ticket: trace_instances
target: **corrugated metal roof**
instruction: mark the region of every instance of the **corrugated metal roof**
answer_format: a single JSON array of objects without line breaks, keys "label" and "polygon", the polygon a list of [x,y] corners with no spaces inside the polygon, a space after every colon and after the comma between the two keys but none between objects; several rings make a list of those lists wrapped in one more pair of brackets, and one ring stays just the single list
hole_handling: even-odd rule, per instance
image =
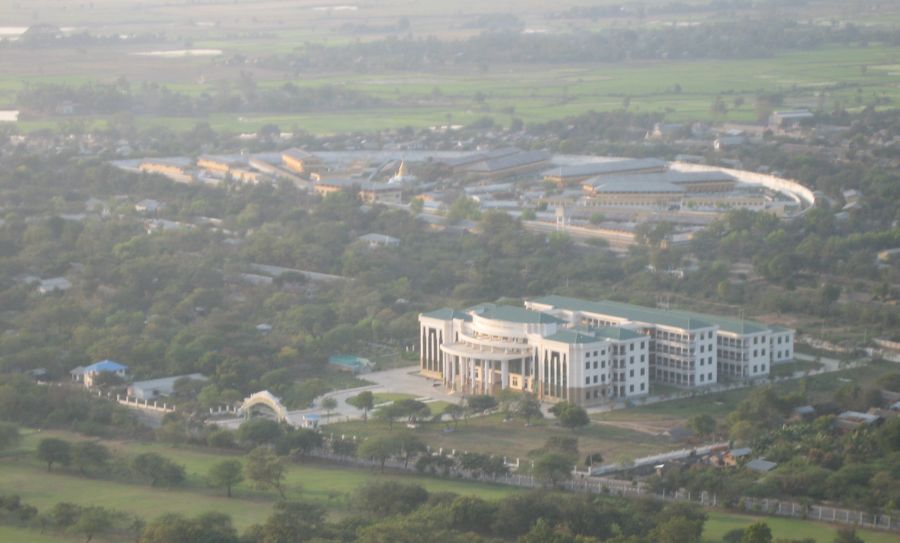
[{"label": "corrugated metal roof", "polygon": [[645,159],[629,159],[615,160],[554,168],[543,173],[544,177],[558,177],[562,178],[571,177],[581,177],[599,175],[607,175],[611,174],[654,169],[664,169],[667,163],[663,160],[652,158]]},{"label": "corrugated metal roof", "polygon": [[496,158],[490,158],[476,162],[463,168],[468,172],[487,173],[495,172],[542,162],[549,160],[550,154],[545,151],[526,151]]}]

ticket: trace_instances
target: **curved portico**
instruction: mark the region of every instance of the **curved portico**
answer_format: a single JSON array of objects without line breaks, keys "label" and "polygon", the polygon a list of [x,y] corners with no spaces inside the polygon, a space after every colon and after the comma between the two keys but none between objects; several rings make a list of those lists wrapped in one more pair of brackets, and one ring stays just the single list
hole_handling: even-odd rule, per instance
[{"label": "curved portico", "polygon": [[[563,321],[551,315],[508,306],[496,306],[488,304],[460,312],[441,310],[423,316],[423,342],[429,350],[422,357],[422,372],[440,378],[446,387],[464,394],[491,394],[505,388],[533,391],[534,359],[534,348],[530,339],[554,333]],[[431,323],[440,316],[446,317],[444,322],[453,321],[447,328],[431,332],[438,327]],[[446,339],[433,347],[427,344],[428,337],[443,334]]]},{"label": "curved portico", "polygon": [[523,373],[531,359],[531,352],[527,349],[510,349],[486,348],[466,343],[442,344],[441,349],[444,356],[444,370],[442,378],[445,386],[454,390],[472,394],[488,394],[511,386],[511,368],[514,374],[516,383],[515,388],[525,388],[525,379]]}]

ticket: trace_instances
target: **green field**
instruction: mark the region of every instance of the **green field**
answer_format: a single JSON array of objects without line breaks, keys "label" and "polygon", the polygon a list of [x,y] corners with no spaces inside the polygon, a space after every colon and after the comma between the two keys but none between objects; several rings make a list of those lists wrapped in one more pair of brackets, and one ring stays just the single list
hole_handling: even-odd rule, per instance
[{"label": "green field", "polygon": [[[772,531],[773,539],[785,538],[790,539],[812,538],[818,543],[832,543],[838,528],[827,524],[792,519],[771,517],[754,517],[718,512],[714,512],[709,514],[709,519],[705,525],[703,538],[705,543],[720,543],[724,535],[731,530],[746,527],[758,520],[762,520],[768,524]],[[857,534],[867,543],[896,543],[898,535],[870,530],[858,530]]]},{"label": "green field", "polygon": [[[157,489],[144,485],[86,478],[57,468],[51,473],[31,455],[39,439],[50,435],[69,439],[83,439],[76,435],[62,432],[36,432],[28,435],[17,453],[0,458],[0,493],[14,493],[43,510],[61,501],[68,501],[84,505],[99,505],[129,512],[151,519],[166,512],[194,515],[209,511],[216,511],[230,514],[239,529],[264,520],[270,511],[275,494],[251,489],[247,483],[239,484],[232,499],[224,498],[221,493],[205,486],[205,474],[210,465],[222,459],[223,455],[206,450],[170,447],[158,444],[129,442],[105,442],[119,451],[132,454],[154,450],[186,466],[188,483],[176,489]],[[476,494],[489,499],[499,499],[516,491],[511,487],[411,476],[383,475],[367,470],[348,469],[317,463],[291,464],[287,481],[288,497],[314,501],[324,505],[336,516],[346,509],[349,494],[360,485],[372,480],[395,479],[421,484],[430,491],[448,491],[463,494]],[[813,537],[823,543],[832,541],[834,529],[827,524],[766,517],[775,537]],[[703,537],[706,543],[718,543],[727,531],[753,523],[754,517],[712,511]],[[35,531],[0,526],[0,541],[26,541],[38,543],[49,543],[76,540],[64,536],[42,535]],[[863,531],[861,535],[867,543],[886,543],[897,540],[894,535]]]},{"label": "green field", "polygon": [[[74,434],[59,432],[37,432],[27,435],[18,454],[0,458],[0,493],[17,493],[26,501],[42,510],[62,501],[109,507],[152,518],[167,512],[179,512],[192,515],[208,511],[217,511],[230,514],[239,529],[267,518],[276,493],[256,490],[246,481],[235,487],[233,499],[225,498],[220,491],[207,487],[206,474],[210,466],[224,458],[222,454],[204,450],[171,447],[155,443],[121,442],[106,442],[111,448],[123,453],[157,452],[185,466],[188,478],[184,485],[175,489],[166,489],[103,479],[91,479],[57,468],[48,474],[46,466],[31,456],[40,438],[52,436],[68,439],[83,439]],[[420,484],[430,491],[445,491],[467,494],[475,493],[490,499],[500,498],[515,491],[509,487],[403,475],[383,475],[374,471],[345,469],[332,465],[312,461],[291,464],[286,480],[287,497],[315,501],[337,511],[345,509],[350,494],[365,482],[382,479],[398,479]]]},{"label": "green field", "polygon": [[[579,447],[582,452],[599,451],[608,459],[633,458],[677,448],[665,438],[631,430],[595,424],[574,432],[557,426],[553,420],[533,421],[531,427],[526,427],[521,419],[503,421],[503,414],[498,414],[461,420],[454,426],[452,422],[422,424],[414,431],[431,447],[500,455],[525,460],[529,452],[542,446],[549,436],[576,436],[579,441]],[[362,437],[389,432],[387,423],[371,419],[367,422],[358,421],[342,422],[326,426],[325,431]],[[441,410],[441,406],[428,404],[434,413]],[[395,422],[394,431],[398,431],[404,426],[402,422]]]},{"label": "green field", "polygon": [[373,393],[375,406],[382,403],[393,402],[405,399],[413,399],[416,397],[410,394],[400,393],[378,392],[380,393]]},{"label": "green field", "polygon": [[[696,415],[707,414],[720,421],[751,393],[752,388],[742,388],[725,392],[698,395],[692,398],[674,400],[592,415],[592,419],[613,423],[633,423],[650,427],[667,428],[685,424],[689,418]],[[852,381],[864,388],[875,384],[884,375],[898,371],[897,365],[887,362],[877,362],[858,368],[808,377],[809,385],[808,390],[811,401],[820,401],[832,398],[835,391]],[[793,389],[801,383],[797,380],[775,383],[776,390],[784,391]],[[797,368],[804,368],[806,363],[798,363]]]},{"label": "green field", "polygon": [[[338,85],[384,100],[384,106],[363,109],[286,114],[245,113],[239,114],[215,114],[208,117],[136,117],[138,127],[162,126],[185,131],[198,122],[207,122],[216,130],[231,133],[254,132],[266,124],[276,124],[283,130],[303,130],[318,134],[469,123],[486,115],[505,126],[515,117],[529,123],[538,123],[591,111],[622,110],[627,97],[630,112],[663,112],[669,121],[705,120],[710,121],[758,122],[753,98],[760,92],[781,92],[787,97],[785,107],[833,108],[839,104],[854,111],[878,95],[900,103],[897,63],[900,48],[874,45],[868,48],[838,47],[781,54],[771,58],[743,60],[653,61],[596,65],[499,65],[482,72],[474,68],[443,69],[432,72],[397,72],[359,75],[350,73],[308,74],[299,79],[272,71],[255,73],[260,86],[272,86],[290,82],[302,86]],[[224,81],[233,80],[237,74],[207,59],[137,60],[129,60],[126,76],[137,81],[166,74],[161,82],[188,94],[214,91]],[[109,65],[127,59],[123,52],[121,60],[112,55],[104,61],[87,64],[77,58],[56,67],[61,73],[50,80],[44,73],[22,73],[14,59],[0,60],[0,102],[14,102],[15,94],[28,82],[68,81],[75,83],[91,78],[110,82],[120,69]],[[61,122],[106,123],[103,117],[71,118],[54,117],[19,121],[20,131],[54,128]],[[712,114],[710,107],[717,96],[722,96],[730,110],[723,117]],[[197,72],[210,74],[203,83],[196,81]],[[159,61],[175,65],[161,72]],[[670,90],[680,85],[680,92]]]}]

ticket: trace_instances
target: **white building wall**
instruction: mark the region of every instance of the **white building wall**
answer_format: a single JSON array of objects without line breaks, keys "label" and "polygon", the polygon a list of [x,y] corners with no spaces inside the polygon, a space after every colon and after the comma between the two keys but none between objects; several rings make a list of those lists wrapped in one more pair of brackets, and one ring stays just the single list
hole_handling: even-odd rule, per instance
[{"label": "white building wall", "polygon": [[779,330],[772,331],[769,337],[769,344],[770,358],[772,363],[776,363],[789,361],[794,358],[794,338],[795,334],[793,330]]}]

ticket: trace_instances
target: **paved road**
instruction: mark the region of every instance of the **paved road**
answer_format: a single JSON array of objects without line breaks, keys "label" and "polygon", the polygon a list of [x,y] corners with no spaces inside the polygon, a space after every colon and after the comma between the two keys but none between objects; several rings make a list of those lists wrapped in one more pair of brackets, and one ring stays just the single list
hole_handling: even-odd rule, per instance
[{"label": "paved road", "polygon": [[[460,402],[460,395],[448,392],[441,386],[433,386],[437,381],[419,375],[417,366],[409,366],[401,368],[373,372],[359,377],[375,383],[371,385],[335,391],[326,394],[315,399],[313,408],[290,411],[288,415],[289,422],[299,426],[304,415],[315,414],[332,422],[358,419],[362,418],[362,412],[346,403],[347,399],[367,390],[377,393],[400,393],[409,394],[425,402],[442,401],[456,403]],[[337,407],[329,414],[319,407],[327,396],[337,400]],[[237,428],[244,419],[234,418],[217,421],[218,425],[228,428]]]}]

